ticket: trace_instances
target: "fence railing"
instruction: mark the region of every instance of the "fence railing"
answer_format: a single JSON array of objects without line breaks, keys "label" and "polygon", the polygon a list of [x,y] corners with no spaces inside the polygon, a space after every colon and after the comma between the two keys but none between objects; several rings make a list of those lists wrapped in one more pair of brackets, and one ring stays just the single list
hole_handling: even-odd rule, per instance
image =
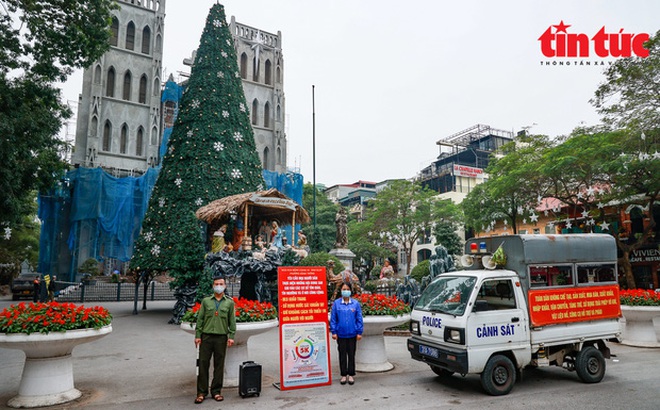
[{"label": "fence railing", "polygon": [[[119,283],[95,282],[84,283],[68,283],[57,295],[56,300],[63,302],[78,302],[83,303],[87,301],[133,301],[135,298],[135,283]],[[174,290],[169,288],[169,284],[151,281],[147,290],[147,301],[162,300],[175,300],[174,294]],[[144,288],[142,284],[138,291],[138,300],[144,300]]]}]

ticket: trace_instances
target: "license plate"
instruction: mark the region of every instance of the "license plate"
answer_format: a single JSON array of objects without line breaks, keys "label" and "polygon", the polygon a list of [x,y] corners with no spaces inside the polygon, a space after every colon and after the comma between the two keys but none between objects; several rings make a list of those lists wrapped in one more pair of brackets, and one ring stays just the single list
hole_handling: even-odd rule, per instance
[{"label": "license plate", "polygon": [[427,356],[429,356],[435,358],[439,358],[439,353],[438,349],[435,348],[422,345],[419,345],[419,350],[420,354]]}]

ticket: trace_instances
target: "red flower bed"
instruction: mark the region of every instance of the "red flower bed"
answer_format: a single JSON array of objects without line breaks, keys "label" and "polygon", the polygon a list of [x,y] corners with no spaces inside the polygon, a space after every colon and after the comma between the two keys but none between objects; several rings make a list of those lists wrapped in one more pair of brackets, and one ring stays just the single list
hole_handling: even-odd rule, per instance
[{"label": "red flower bed", "polygon": [[[244,298],[235,298],[234,296],[236,322],[240,323],[245,322],[255,322],[275,319],[279,316],[276,309],[271,303],[248,300]],[[196,303],[194,307],[188,310],[181,319],[184,322],[196,323],[198,310],[200,309],[200,303]]]},{"label": "red flower bed", "polygon": [[42,303],[27,303],[23,302],[5,309],[0,314],[0,333],[24,333],[28,334],[35,333],[63,332],[68,330],[83,329],[97,329],[110,324],[113,316],[104,308],[100,306],[89,307],[77,306],[72,303],[60,303],[56,302]]},{"label": "red flower bed", "polygon": [[372,315],[388,315],[397,316],[402,315],[411,311],[410,306],[399,300],[394,296],[387,296],[380,294],[363,294],[355,296],[355,298],[361,305],[363,316]]},{"label": "red flower bed", "polygon": [[638,289],[631,290],[619,290],[620,301],[621,305],[638,306],[660,306],[660,294],[652,290]]}]

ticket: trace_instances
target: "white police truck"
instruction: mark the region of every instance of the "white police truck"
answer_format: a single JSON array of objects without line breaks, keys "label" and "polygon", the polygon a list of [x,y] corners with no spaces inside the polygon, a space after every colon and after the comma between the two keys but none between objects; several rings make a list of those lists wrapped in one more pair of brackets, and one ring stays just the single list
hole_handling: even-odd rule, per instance
[{"label": "white police truck", "polygon": [[561,366],[576,373],[583,382],[594,383],[601,381],[605,373],[605,358],[610,358],[610,351],[605,342],[619,339],[621,334],[621,314],[617,276],[617,253],[614,237],[604,234],[569,234],[565,235],[513,235],[469,239],[465,246],[467,252],[460,261],[468,269],[439,275],[423,291],[412,312],[410,327],[411,333],[406,345],[413,359],[427,363],[438,376],[447,377],[455,374],[479,374],[484,391],[492,395],[508,394],[526,366]]}]

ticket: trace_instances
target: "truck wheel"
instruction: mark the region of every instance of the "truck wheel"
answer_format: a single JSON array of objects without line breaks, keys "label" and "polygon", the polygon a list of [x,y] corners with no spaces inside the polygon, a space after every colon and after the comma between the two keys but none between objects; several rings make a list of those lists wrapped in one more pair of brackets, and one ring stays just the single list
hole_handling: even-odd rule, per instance
[{"label": "truck wheel", "polygon": [[481,382],[482,386],[487,393],[494,396],[505,395],[509,393],[512,389],[516,379],[516,373],[515,366],[509,358],[503,355],[495,355],[489,359],[481,375]]},{"label": "truck wheel", "polygon": [[436,366],[430,365],[431,370],[437,375],[441,377],[451,377],[454,373],[454,372],[444,369],[441,368]]},{"label": "truck wheel", "polygon": [[603,355],[599,350],[592,346],[589,346],[584,348],[577,354],[575,366],[578,377],[585,383],[598,383],[603,379],[606,368],[606,364]]}]

